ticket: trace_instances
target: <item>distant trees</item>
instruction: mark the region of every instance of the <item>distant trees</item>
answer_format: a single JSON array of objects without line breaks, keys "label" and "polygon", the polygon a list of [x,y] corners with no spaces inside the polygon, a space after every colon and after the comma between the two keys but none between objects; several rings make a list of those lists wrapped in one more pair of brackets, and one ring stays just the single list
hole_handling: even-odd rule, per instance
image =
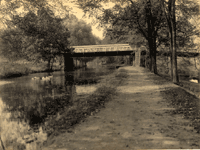
[{"label": "distant trees", "polygon": [[[30,11],[25,16],[21,17],[14,15],[12,21],[11,21],[13,25],[13,29],[8,29],[3,32],[1,37],[4,45],[2,50],[2,54],[6,57],[11,57],[13,56],[17,59],[18,58],[25,58],[28,60],[40,61],[38,60],[48,61],[48,69],[52,69],[51,61],[54,61],[55,57],[59,56],[65,52],[70,52],[69,41],[70,34],[67,28],[62,25],[62,19],[55,17],[54,13],[48,9],[42,8],[37,11],[37,14]],[[9,52],[11,55],[9,56]]]},{"label": "distant trees", "polygon": [[167,0],[169,1],[162,0],[161,3],[161,7],[164,13],[164,15],[166,19],[168,30],[170,42],[171,60],[171,76],[174,83],[178,83],[179,82],[177,70],[177,58],[176,54],[177,48],[178,46],[182,47],[189,44],[189,45],[194,47],[193,42],[190,37],[196,35],[199,33],[195,30],[196,28],[189,21],[190,17],[193,15],[199,15],[199,8],[198,4],[193,1],[187,0]]},{"label": "distant trees", "polygon": [[176,83],[178,82],[177,66],[176,55],[176,48],[181,48],[185,46],[192,45],[191,36],[196,34],[194,26],[190,22],[190,16],[195,15],[200,12],[198,6],[194,1],[188,0],[171,0],[167,1],[163,0],[137,0],[135,1],[131,0],[127,1],[115,0],[115,6],[112,8],[104,9],[102,4],[109,2],[105,0],[96,1],[92,0],[78,0],[78,3],[83,10],[90,13],[90,15],[94,14],[95,17],[99,20],[101,25],[107,28],[107,34],[116,39],[127,41],[132,44],[146,46],[149,51],[150,64],[149,68],[152,72],[157,73],[156,56],[157,48],[161,47],[163,49],[170,48],[172,55],[171,67],[172,65],[173,82]]},{"label": "distant trees", "polygon": [[[69,29],[70,35],[69,41],[71,46],[88,45],[95,45],[100,43],[100,39],[93,34],[92,31],[91,25],[88,24],[81,20],[77,20],[79,19],[74,15],[70,15],[68,19],[67,17],[64,21],[65,26]],[[85,63],[85,64],[89,61],[93,60],[95,58],[93,57],[83,57],[79,58],[74,58],[81,61]]]},{"label": "distant trees", "polygon": [[5,57],[10,61],[14,61],[20,59],[24,57],[24,55],[22,51],[23,47],[22,46],[23,38],[24,38],[20,31],[19,30],[11,29],[9,30],[1,31],[0,35],[1,37],[1,43],[0,47],[1,51],[1,55]]},{"label": "distant trees", "polygon": [[82,20],[79,20],[75,15],[71,14],[68,19],[67,17],[64,21],[65,26],[69,29],[70,33],[70,36],[69,40],[71,45],[73,46],[84,45],[95,45],[101,40],[93,34],[92,31],[91,25],[88,24]]},{"label": "distant trees", "polygon": [[34,61],[38,61],[42,60],[44,61],[48,61],[48,69],[52,69],[51,61],[56,57],[60,55],[64,52],[69,52],[69,43],[68,39],[70,35],[68,29],[62,25],[62,19],[55,16],[53,12],[49,8],[39,7],[36,12],[30,11],[21,17],[18,15],[13,15],[11,19],[7,22],[9,23],[9,27],[4,30],[1,35],[2,42],[1,51],[4,56],[11,59],[17,59],[24,58],[28,60]]},{"label": "distant trees", "polygon": [[[162,27],[164,17],[162,16],[162,12],[160,8],[159,1],[157,0],[149,0],[131,1],[133,0],[127,1],[123,1],[123,2],[116,0],[116,4],[113,8],[109,9],[105,9],[105,11],[102,7],[103,14],[102,16],[98,16],[98,18],[101,22],[103,24],[108,25],[107,29],[108,33],[109,34],[115,38],[125,39],[129,39],[130,43],[133,43],[137,45],[137,46],[144,45],[149,49],[150,62],[149,69],[156,74],[157,73],[156,58],[156,51],[158,43],[157,44],[158,33],[160,29],[161,25]],[[91,0],[84,3],[79,2],[83,9],[86,9],[86,5],[89,5],[89,8],[87,8],[87,11],[90,7],[93,12],[100,8],[100,3],[96,4],[97,5],[92,5],[94,1]],[[104,2],[108,2],[106,1],[101,1]]]},{"label": "distant trees", "polygon": [[[19,59],[24,58],[28,60],[36,62],[42,60],[48,62],[48,68],[51,69],[55,58],[60,56],[64,52],[71,52],[70,46],[75,45],[95,45],[96,43],[100,43],[100,39],[92,34],[91,26],[83,21],[78,20],[74,15],[61,16],[55,16],[55,13],[50,9],[50,5],[45,1],[41,2],[36,0],[32,1],[27,0],[19,1],[13,1],[12,8],[10,3],[6,6],[1,8],[0,12],[9,17],[3,21],[7,27],[5,30],[0,32],[1,40],[1,54],[11,60],[15,60]],[[25,11],[23,15],[19,15],[16,11],[19,7],[24,7]],[[93,58],[81,58],[84,62],[88,61]],[[61,6],[65,7],[60,3]]]}]

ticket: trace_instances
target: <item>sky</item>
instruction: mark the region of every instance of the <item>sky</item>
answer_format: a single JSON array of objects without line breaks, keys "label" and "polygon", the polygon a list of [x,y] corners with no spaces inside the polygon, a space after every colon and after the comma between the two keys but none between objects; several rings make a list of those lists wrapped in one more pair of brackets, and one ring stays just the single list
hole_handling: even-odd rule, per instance
[{"label": "sky", "polygon": [[[92,33],[101,39],[103,39],[103,29],[101,28],[102,29],[97,29],[97,25],[92,25],[91,22],[92,22],[92,18],[87,18],[82,16],[84,16],[84,12],[80,9],[73,3],[65,3],[65,5],[70,6],[72,8],[72,12],[71,13],[75,15],[76,15],[77,18],[80,19],[84,20],[86,23],[91,24],[92,27]],[[111,2],[107,3],[102,6],[105,8],[110,8],[114,6],[115,4]]]},{"label": "sky", "polygon": [[97,25],[95,25],[95,26],[90,23],[92,22],[92,19],[90,18],[82,17],[84,16],[84,12],[73,4],[70,5],[73,6],[72,9],[73,7],[72,14],[76,15],[77,18],[80,19],[84,20],[86,23],[91,24],[91,25],[92,27],[92,33],[101,39],[103,39],[103,29],[97,29]]},{"label": "sky", "polygon": [[[70,6],[68,7],[72,8],[72,12],[71,10],[70,13],[76,15],[77,18],[80,19],[84,20],[86,23],[90,24],[92,28],[92,32],[93,34],[101,39],[103,39],[103,31],[102,27],[101,29],[97,28],[97,25],[93,25],[92,22],[92,18],[83,17],[84,15],[84,11],[83,13],[82,9],[79,9],[78,6],[71,2],[71,3],[69,2],[73,0],[67,0],[67,3],[66,0],[59,0],[63,2],[64,6]],[[110,8],[114,6],[114,3],[106,3],[108,4],[104,4],[104,8]],[[3,23],[4,22],[0,22],[0,29],[4,29],[5,27]],[[24,8],[20,7],[18,11],[22,10]],[[1,1],[1,4],[5,3],[3,2],[5,1]],[[56,2],[56,1],[53,0],[52,3],[53,1]]]}]

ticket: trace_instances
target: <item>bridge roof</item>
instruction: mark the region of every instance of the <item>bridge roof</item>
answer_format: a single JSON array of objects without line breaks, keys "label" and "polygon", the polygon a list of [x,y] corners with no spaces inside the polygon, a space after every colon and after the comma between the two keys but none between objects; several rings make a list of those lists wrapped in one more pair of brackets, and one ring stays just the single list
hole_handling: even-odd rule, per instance
[{"label": "bridge roof", "polygon": [[133,48],[128,44],[108,44],[104,45],[90,45],[76,46],[72,46],[70,47],[75,49],[74,52],[77,53],[83,53],[98,52],[106,52],[121,51],[133,51]]},{"label": "bridge roof", "polygon": [[107,47],[120,46],[131,46],[128,44],[106,44],[102,45],[84,45],[76,46],[72,46],[73,48],[84,47]]}]

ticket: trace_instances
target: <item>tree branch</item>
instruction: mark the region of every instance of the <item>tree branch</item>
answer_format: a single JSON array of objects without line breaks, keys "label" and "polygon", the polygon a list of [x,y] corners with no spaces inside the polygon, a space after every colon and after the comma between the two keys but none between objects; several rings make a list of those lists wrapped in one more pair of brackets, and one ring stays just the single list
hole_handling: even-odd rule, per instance
[{"label": "tree branch", "polygon": [[128,0],[133,4],[135,3],[131,0]]}]

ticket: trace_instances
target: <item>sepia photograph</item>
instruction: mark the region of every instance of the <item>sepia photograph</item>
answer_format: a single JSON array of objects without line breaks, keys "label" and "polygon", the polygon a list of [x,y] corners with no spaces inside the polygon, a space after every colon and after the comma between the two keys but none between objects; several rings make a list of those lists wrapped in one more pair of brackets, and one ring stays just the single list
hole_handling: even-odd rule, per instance
[{"label": "sepia photograph", "polygon": [[157,150],[200,149],[200,0],[0,0],[0,150]]}]

